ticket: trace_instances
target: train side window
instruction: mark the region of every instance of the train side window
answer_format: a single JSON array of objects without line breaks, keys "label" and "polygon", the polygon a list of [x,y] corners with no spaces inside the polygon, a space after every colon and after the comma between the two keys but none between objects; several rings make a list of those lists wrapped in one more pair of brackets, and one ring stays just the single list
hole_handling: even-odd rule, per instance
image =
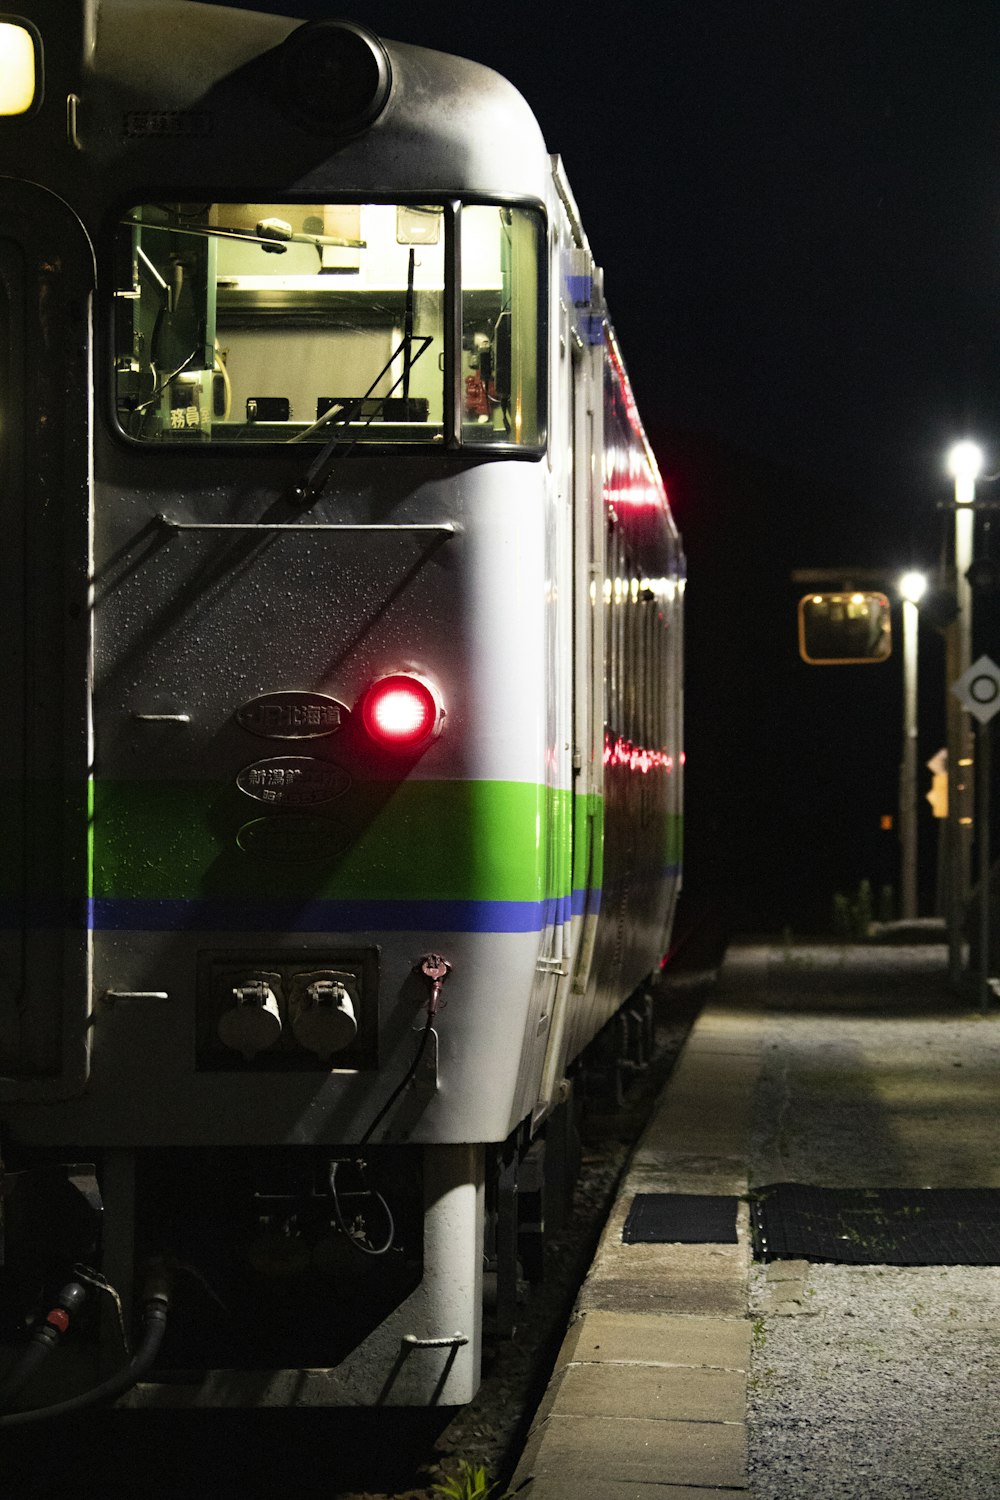
[{"label": "train side window", "polygon": [[125,217],[118,232],[115,398],[119,424],[133,440],[156,443],[327,442],[341,427],[352,443],[439,443],[443,442],[445,241],[441,208],[390,204],[156,204],[138,206]]},{"label": "train side window", "polygon": [[463,208],[461,241],[463,442],[467,444],[511,444],[536,447],[543,439],[540,372],[542,347],[540,274],[541,248],[545,243],[540,214],[507,206],[468,205]]}]

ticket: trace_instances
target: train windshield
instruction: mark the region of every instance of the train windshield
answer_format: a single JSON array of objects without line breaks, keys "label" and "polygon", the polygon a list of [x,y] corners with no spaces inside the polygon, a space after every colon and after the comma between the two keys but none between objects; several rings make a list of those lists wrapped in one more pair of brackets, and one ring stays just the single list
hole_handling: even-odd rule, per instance
[{"label": "train windshield", "polygon": [[[462,209],[461,266],[452,266],[443,206],[390,204],[157,203],[134,207],[120,224],[117,243],[115,390],[118,421],[131,438],[150,443],[327,443],[341,434],[350,443],[442,445],[447,431],[461,431],[463,443],[538,445],[542,428],[539,406],[539,215],[513,208],[477,205]],[[456,382],[446,364],[445,290],[460,271],[462,284],[462,371]],[[457,422],[446,393],[462,390],[463,409]]]}]

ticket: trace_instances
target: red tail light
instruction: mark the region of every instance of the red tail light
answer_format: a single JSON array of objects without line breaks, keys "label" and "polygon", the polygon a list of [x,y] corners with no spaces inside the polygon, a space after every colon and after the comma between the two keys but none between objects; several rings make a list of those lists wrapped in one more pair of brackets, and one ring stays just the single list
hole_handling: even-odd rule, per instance
[{"label": "red tail light", "polygon": [[431,741],[440,731],[443,715],[441,701],[434,687],[424,678],[410,674],[392,674],[375,682],[364,697],[361,719],[370,738],[383,749],[413,752]]}]

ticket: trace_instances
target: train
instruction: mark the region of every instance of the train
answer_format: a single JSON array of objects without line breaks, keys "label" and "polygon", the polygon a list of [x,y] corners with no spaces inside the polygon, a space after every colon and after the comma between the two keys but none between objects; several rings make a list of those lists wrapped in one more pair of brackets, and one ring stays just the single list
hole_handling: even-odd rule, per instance
[{"label": "train", "polygon": [[605,305],[604,289],[564,170],[519,91],[490,69],[332,18],[306,20],[177,0],[18,0],[0,19],[0,503],[3,507],[0,762],[5,801],[0,983],[0,1426],[32,1421],[101,1401],[125,1407],[450,1406],[470,1401],[480,1380],[484,1295],[509,1312],[523,1260],[571,1179],[580,1059],[597,1037],[636,1043],[636,997],[669,948],[682,866],[683,546]]}]

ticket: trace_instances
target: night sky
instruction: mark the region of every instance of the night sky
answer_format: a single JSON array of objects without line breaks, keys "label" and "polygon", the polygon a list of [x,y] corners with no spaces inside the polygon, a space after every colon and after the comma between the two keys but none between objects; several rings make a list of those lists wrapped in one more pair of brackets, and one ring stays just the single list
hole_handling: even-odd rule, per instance
[{"label": "night sky", "polygon": [[[897,837],[880,829],[880,815],[895,812],[901,730],[899,654],[884,666],[808,668],[797,657],[793,569],[847,565],[886,569],[887,584],[905,565],[935,566],[950,522],[937,506],[950,497],[942,456],[953,439],[971,432],[1000,469],[1000,87],[1000,7],[992,0],[667,0],[654,5],[532,4],[422,6],[397,0],[242,5],[310,17],[345,14],[388,37],[459,53],[504,72],[532,104],[551,150],[561,153],[597,260],[604,266],[608,302],[643,416],[684,533],[688,558],[688,899],[714,900],[738,927],[821,927],[835,890],[897,882]],[[921,632],[921,764],[943,744],[944,678],[940,638],[928,627]],[[932,901],[935,828],[927,810],[921,825],[923,908]],[[982,610],[974,648],[1000,657],[1000,640]]]}]

